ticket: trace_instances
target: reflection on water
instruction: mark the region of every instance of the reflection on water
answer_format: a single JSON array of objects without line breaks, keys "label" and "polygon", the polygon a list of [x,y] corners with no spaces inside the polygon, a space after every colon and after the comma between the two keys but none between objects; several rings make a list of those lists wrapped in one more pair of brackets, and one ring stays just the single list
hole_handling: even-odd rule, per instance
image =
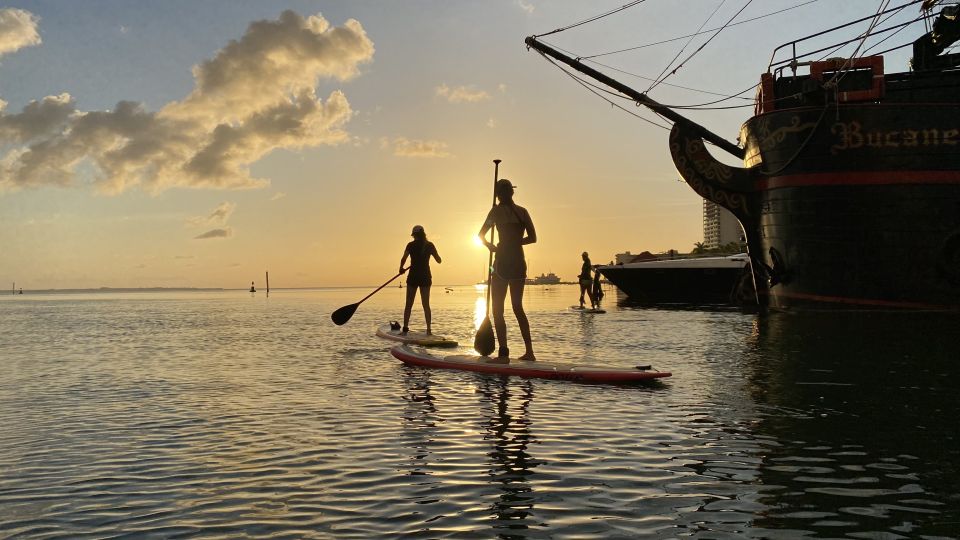
[{"label": "reflection on water", "polygon": [[[229,293],[120,296],[101,295],[0,299],[0,419],[0,538],[132,537],[269,538],[960,538],[960,362],[956,316],[886,313],[747,314],[734,310],[672,309],[609,305],[604,315],[569,311],[579,294],[576,286],[528,287],[525,298],[540,356],[622,366],[650,364],[675,374],[658,386],[610,386],[494,377],[473,373],[412,368],[395,361],[372,332],[402,309],[404,290],[389,288],[368,300],[346,326],[333,328],[327,314],[358,299],[357,290],[271,291],[271,298]],[[485,311],[483,288],[457,287],[432,299],[436,331],[469,343]]]},{"label": "reflection on water", "polygon": [[765,499],[773,507],[756,524],[779,529],[805,525],[804,529],[825,535],[856,536],[864,531],[907,538],[918,535],[954,537],[960,532],[958,446],[960,403],[956,396],[960,345],[955,338],[958,319],[953,315],[886,313],[818,313],[814,314],[774,314],[760,319],[756,354],[750,358],[750,397],[765,410],[755,428],[756,436],[770,438],[762,469],[762,481],[778,488]]},{"label": "reflection on water", "polygon": [[487,317],[487,306],[485,294],[482,294],[476,298],[474,309],[474,331],[478,330],[486,317]]},{"label": "reflection on water", "polygon": [[[528,453],[528,446],[533,442],[530,430],[529,408],[533,395],[533,384],[528,380],[509,381],[505,378],[488,378],[481,380],[478,390],[484,399],[484,410],[489,413],[484,439],[490,444],[490,468],[488,472],[491,482],[500,487],[502,493],[492,505],[491,511],[497,517],[493,527],[502,538],[515,538],[514,532],[530,527],[525,521],[530,516],[535,500],[529,479],[538,464]],[[515,396],[510,395],[512,390],[520,392]]]}]

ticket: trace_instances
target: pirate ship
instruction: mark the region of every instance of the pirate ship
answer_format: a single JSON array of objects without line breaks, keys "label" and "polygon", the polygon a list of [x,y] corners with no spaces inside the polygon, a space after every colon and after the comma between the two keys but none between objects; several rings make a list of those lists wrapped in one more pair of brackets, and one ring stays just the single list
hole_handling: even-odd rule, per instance
[{"label": "pirate ship", "polygon": [[[670,155],[682,177],[696,193],[730,210],[740,221],[747,240],[750,265],[760,305],[782,310],[864,308],[960,310],[960,54],[946,51],[960,36],[960,5],[949,5],[933,13],[943,2],[921,0],[928,31],[913,42],[913,57],[909,71],[886,73],[883,54],[819,59],[829,47],[798,54],[809,40],[873,19],[903,5],[781,45],[757,85],[754,113],[741,127],[739,142],[735,145],[647,96],[529,36],[527,46],[568,65],[627,96],[674,123],[669,138]],[[708,144],[742,159],[743,167],[727,166],[709,153]]]}]

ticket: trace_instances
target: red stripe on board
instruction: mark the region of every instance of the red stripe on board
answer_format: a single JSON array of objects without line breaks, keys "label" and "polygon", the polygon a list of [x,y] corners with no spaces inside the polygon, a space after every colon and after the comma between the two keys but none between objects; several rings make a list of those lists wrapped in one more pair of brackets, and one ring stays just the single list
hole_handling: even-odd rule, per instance
[{"label": "red stripe on board", "polygon": [[950,171],[935,170],[931,171],[875,171],[812,173],[780,176],[764,179],[757,181],[757,189],[762,190],[802,186],[863,185],[920,184],[960,184],[960,171]]},{"label": "red stripe on board", "polygon": [[810,301],[879,307],[903,308],[941,311],[946,310],[954,311],[960,309],[958,306],[931,304],[916,302],[889,301],[885,300],[841,297],[803,293],[798,293],[783,291],[777,291],[775,296],[787,298],[806,300]]}]

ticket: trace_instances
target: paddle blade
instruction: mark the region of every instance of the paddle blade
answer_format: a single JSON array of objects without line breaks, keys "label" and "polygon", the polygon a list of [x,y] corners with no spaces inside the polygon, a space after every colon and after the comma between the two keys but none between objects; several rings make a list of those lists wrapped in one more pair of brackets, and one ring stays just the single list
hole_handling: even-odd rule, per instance
[{"label": "paddle blade", "polygon": [[331,314],[332,321],[337,325],[343,325],[350,319],[358,307],[359,303],[344,306],[338,309]]},{"label": "paddle blade", "polygon": [[494,352],[495,348],[495,340],[494,331],[489,316],[487,316],[482,322],[475,336],[474,348],[480,355],[487,356]]}]

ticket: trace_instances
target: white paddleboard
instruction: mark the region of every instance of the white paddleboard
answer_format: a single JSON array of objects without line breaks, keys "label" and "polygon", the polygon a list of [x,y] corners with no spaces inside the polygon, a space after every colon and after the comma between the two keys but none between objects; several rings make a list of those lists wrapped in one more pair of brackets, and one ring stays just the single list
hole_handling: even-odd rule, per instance
[{"label": "white paddleboard", "polygon": [[424,332],[409,331],[406,335],[401,335],[401,329],[393,330],[390,324],[384,324],[377,328],[376,335],[382,338],[403,343],[423,346],[438,347],[458,347],[458,342],[444,336],[436,335],[429,335]]},{"label": "white paddleboard", "polygon": [[571,310],[583,313],[606,313],[606,311],[600,308],[592,308],[576,305],[570,306]]}]

